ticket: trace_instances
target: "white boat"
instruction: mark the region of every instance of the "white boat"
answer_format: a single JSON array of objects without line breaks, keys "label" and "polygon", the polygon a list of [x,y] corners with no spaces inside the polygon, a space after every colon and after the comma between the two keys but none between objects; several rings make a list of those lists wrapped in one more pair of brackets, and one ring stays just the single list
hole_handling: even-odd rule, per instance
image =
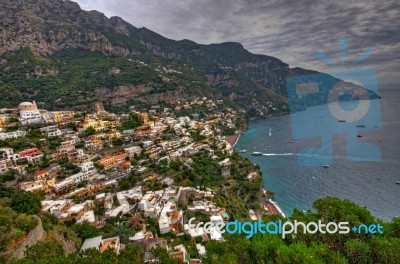
[{"label": "white boat", "polygon": [[256,156],[261,156],[264,154],[260,152],[254,152],[252,153],[251,154],[251,155]]},{"label": "white boat", "polygon": [[400,181],[396,181],[396,184],[400,184]]},{"label": "white boat", "polygon": [[363,128],[365,128],[365,125],[363,124],[363,120],[359,120],[361,121],[357,124],[359,125],[356,125],[356,127]]},{"label": "white boat", "polygon": [[327,164],[324,164],[323,167],[325,168],[329,168],[331,166]]},{"label": "white boat", "polygon": [[238,150],[238,153],[246,153],[248,151],[244,149],[242,150]]}]

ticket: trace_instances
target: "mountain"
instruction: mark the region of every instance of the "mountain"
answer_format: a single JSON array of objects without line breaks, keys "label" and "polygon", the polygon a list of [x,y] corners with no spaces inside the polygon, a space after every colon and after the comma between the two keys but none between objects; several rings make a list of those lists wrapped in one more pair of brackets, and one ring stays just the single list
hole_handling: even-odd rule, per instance
[{"label": "mountain", "polygon": [[[207,45],[198,44],[189,40],[176,41],[164,37],[146,28],[136,28],[119,17],[108,18],[98,11],[82,11],[77,3],[66,0],[2,0],[0,4],[0,91],[3,96],[0,99],[0,107],[13,107],[20,101],[35,100],[47,108],[63,108],[86,109],[88,104],[98,100],[102,101],[107,108],[116,108],[134,104],[173,104],[203,96],[228,99],[247,110],[251,115],[262,115],[271,110],[271,103],[277,111],[287,111],[286,77],[311,74],[316,72],[298,68],[290,68],[289,65],[274,57],[252,54],[239,43],[230,42]],[[319,104],[321,98],[299,98],[298,110],[308,105]],[[347,84],[357,91],[346,99],[352,99],[362,94],[369,93],[373,98],[378,96],[354,84]],[[325,74],[320,86],[325,87],[341,81]],[[328,90],[321,94],[323,100],[327,99]]]}]

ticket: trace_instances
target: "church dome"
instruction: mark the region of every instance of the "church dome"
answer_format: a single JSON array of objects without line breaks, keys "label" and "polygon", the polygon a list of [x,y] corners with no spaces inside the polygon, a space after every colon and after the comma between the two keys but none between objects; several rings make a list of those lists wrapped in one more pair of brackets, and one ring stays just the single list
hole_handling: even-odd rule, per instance
[{"label": "church dome", "polygon": [[18,106],[32,106],[33,104],[29,102],[23,102]]},{"label": "church dome", "polygon": [[21,102],[23,103],[19,104],[18,109],[21,110],[35,110],[36,108],[36,107],[33,103],[27,102]]}]

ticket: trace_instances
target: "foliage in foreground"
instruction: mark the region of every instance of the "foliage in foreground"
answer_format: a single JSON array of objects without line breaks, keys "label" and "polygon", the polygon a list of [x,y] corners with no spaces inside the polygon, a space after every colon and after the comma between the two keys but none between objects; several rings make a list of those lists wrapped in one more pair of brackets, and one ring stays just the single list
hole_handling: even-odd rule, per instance
[{"label": "foliage in foreground", "polygon": [[[310,211],[306,212],[296,210],[288,220],[292,221],[296,220],[308,222],[321,220],[325,223],[333,221],[338,222],[349,222],[350,226],[363,223],[368,225],[374,223],[383,225],[384,234],[359,234],[352,232],[343,235],[337,234],[299,234],[282,239],[279,235],[264,235],[256,234],[250,239],[246,239],[244,235],[231,235],[225,234],[226,241],[222,243],[214,241],[206,242],[207,255],[202,259],[203,263],[333,263],[400,263],[400,218],[395,218],[389,223],[385,223],[371,215],[367,209],[356,205],[347,200],[341,200],[337,198],[328,197],[314,202],[315,212]],[[127,244],[126,249],[121,251],[120,255],[115,255],[112,251],[107,251],[101,254],[95,250],[70,254],[64,257],[62,247],[56,243],[40,242],[26,251],[26,258],[13,262],[17,263],[144,263],[144,253],[136,244]],[[150,252],[154,257],[159,259],[159,263],[180,263],[168,258],[167,250],[157,249]],[[262,222],[284,220],[276,216],[265,216]],[[73,226],[74,232],[83,233],[77,227]]]},{"label": "foliage in foreground", "polygon": [[[226,243],[220,243],[213,241],[206,244],[207,256],[202,263],[400,263],[400,218],[394,218],[391,223],[385,223],[371,215],[367,209],[356,205],[347,200],[341,200],[337,198],[328,197],[314,201],[316,212],[295,210],[289,221],[317,222],[321,219],[322,223],[333,222],[349,222],[349,227],[363,223],[367,225],[374,224],[383,224],[383,234],[359,234],[351,232],[347,234],[298,234],[283,239],[278,235],[263,235],[257,234],[248,240],[242,235],[233,235],[228,237]],[[275,221],[279,218],[275,216],[264,217],[263,222]]]}]

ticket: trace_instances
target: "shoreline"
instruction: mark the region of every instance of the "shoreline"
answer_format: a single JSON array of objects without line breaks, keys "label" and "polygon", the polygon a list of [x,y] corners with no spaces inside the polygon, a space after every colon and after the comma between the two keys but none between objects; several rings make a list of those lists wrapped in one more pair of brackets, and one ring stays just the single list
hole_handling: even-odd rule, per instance
[{"label": "shoreline", "polygon": [[[234,135],[228,136],[224,139],[233,146],[232,147],[233,149],[236,144],[237,144],[242,134],[249,129],[250,122],[255,120],[264,119],[268,119],[277,116],[281,116],[286,115],[291,113],[288,112],[284,112],[286,113],[282,113],[273,115],[266,117],[261,117],[253,119],[249,119],[247,124],[245,128],[241,130],[239,130],[239,132]],[[287,217],[277,202],[270,198],[271,199],[266,199],[264,196],[261,201],[261,205],[265,210],[267,208],[265,206],[269,207],[274,213],[272,213],[273,214],[278,214],[285,218]],[[263,184],[264,187],[266,185],[265,184],[264,180],[262,180]],[[239,151],[233,150],[236,151],[239,155],[242,154],[238,152]],[[267,192],[263,189],[262,189],[263,193]],[[267,209],[269,215],[271,212],[270,213]],[[256,165],[260,166],[259,164]]]},{"label": "shoreline", "polygon": [[242,132],[238,134],[234,143],[233,145],[232,143],[232,147],[234,147],[238,142],[243,132]]},{"label": "shoreline", "polygon": [[249,127],[249,123],[252,121],[266,119],[272,118],[273,117],[287,115],[291,113],[289,112],[283,112],[279,113],[275,113],[267,116],[261,117],[259,117],[249,118],[247,123],[245,127],[241,129],[238,130],[239,132],[233,135],[227,136],[225,136],[225,141],[226,141],[234,147],[238,142],[241,136]]},{"label": "shoreline", "polygon": [[239,139],[243,132],[241,130],[241,132],[230,136],[226,136],[225,141],[227,141],[230,145],[231,143],[232,148],[238,143]]},{"label": "shoreline", "polygon": [[286,218],[286,216],[283,211],[280,207],[277,202],[271,199],[268,199],[268,200],[275,208],[279,213],[281,215],[285,218]]}]

